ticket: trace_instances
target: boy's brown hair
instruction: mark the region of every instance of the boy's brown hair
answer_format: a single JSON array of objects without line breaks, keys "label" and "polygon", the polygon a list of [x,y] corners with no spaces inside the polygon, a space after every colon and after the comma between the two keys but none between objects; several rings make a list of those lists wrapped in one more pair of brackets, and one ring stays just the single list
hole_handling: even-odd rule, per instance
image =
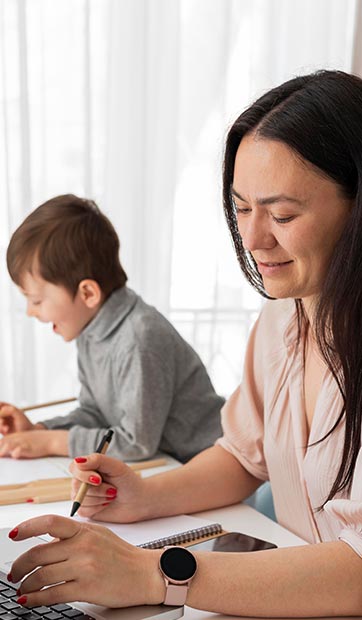
[{"label": "boy's brown hair", "polygon": [[107,297],[116,289],[125,285],[127,276],[120,263],[119,256],[119,240],[114,227],[93,201],[79,198],[71,194],[57,196],[47,201],[32,212],[17,229],[12,236],[7,251],[7,265],[10,277],[19,286],[25,273],[37,271],[43,279],[57,285],[62,285],[75,297],[79,283],[84,279],[93,279],[98,283],[103,293]]}]

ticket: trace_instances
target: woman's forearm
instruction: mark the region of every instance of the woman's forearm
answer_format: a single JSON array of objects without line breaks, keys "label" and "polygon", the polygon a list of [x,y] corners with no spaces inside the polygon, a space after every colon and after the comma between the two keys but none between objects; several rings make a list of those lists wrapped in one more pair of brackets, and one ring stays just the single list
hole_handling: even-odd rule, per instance
[{"label": "woman's forearm", "polygon": [[263,483],[249,474],[232,455],[219,446],[214,446],[199,454],[182,467],[146,479],[146,513],[144,518],[148,518],[194,512],[228,505],[240,502],[254,492]]},{"label": "woman's forearm", "polygon": [[232,553],[197,553],[198,570],[189,590],[187,605],[204,610],[235,615],[265,617],[313,617],[362,615],[362,559],[345,543],[340,541],[297,547],[242,554]]},{"label": "woman's forearm", "polygon": [[[362,615],[362,560],[348,545],[340,541],[249,553],[195,553],[198,569],[189,589],[186,604],[196,609],[227,614],[268,618],[358,616]],[[40,545],[22,554],[12,565],[9,580],[16,583],[22,580],[19,591],[23,598],[21,603],[33,607],[77,600],[115,607],[142,604],[161,604],[165,599],[166,585],[158,566],[162,550],[145,550],[129,545],[105,527],[53,515],[48,515],[35,518],[17,525],[10,533],[11,539],[20,540],[47,533],[59,541],[55,544],[51,543]]]},{"label": "woman's forearm", "polygon": [[[124,523],[145,520],[158,517],[195,512],[237,503],[250,495],[263,482],[250,475],[230,453],[217,445],[201,453],[185,465],[158,475],[142,479],[123,462],[100,454],[93,454],[71,463],[70,470],[75,477],[73,492],[75,497],[82,482],[89,483],[90,476],[96,478],[97,482],[92,481],[78,514],[83,517],[94,518],[98,520]],[[113,501],[107,495],[110,486],[113,491]]]}]

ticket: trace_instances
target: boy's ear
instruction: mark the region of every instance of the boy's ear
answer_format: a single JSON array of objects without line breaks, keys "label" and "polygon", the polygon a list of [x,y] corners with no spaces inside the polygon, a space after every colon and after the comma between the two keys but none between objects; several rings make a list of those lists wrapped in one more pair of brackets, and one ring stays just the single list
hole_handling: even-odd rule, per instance
[{"label": "boy's ear", "polygon": [[103,294],[101,289],[99,285],[95,280],[89,279],[85,279],[80,282],[78,286],[78,293],[83,302],[89,309],[93,309],[102,302],[103,298]]}]

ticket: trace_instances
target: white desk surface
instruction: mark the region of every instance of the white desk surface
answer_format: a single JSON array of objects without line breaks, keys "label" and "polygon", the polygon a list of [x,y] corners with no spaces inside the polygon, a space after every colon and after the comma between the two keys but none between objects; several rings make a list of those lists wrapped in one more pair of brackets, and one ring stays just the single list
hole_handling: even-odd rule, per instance
[{"label": "white desk surface", "polygon": [[[304,541],[247,505],[239,504],[234,506],[202,512],[197,515],[212,521],[220,522],[225,530],[241,532],[271,541],[280,547],[292,546],[305,544]],[[39,515],[52,513],[69,516],[70,502],[57,502],[44,504],[19,504],[0,507],[0,527],[13,527],[21,521]],[[36,469],[36,462],[27,461],[15,462],[11,459],[0,459],[0,478],[2,484],[13,483],[19,480],[24,481],[24,476],[31,476],[31,470]],[[234,616],[225,616],[204,611],[200,611],[185,607],[185,620],[233,620]],[[50,459],[42,459],[43,463],[48,461],[54,478],[54,467],[59,467],[60,476],[64,475],[70,459],[54,457]],[[144,470],[143,475],[150,475],[164,471],[166,467]],[[168,469],[178,466],[177,461],[168,458]]]}]

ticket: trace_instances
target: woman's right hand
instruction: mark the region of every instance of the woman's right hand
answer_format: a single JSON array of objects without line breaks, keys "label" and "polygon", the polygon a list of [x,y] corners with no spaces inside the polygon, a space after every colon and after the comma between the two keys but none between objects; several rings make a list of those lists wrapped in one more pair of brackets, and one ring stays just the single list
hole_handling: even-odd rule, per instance
[{"label": "woman's right hand", "polygon": [[108,529],[99,525],[79,521],[54,515],[46,515],[31,519],[20,524],[10,532],[10,538],[16,542],[47,533],[55,539],[50,542],[38,545],[28,550],[16,559],[11,568],[11,573],[7,578],[13,583],[22,580],[18,590],[19,603],[30,608],[61,603],[80,601],[113,607],[148,604],[159,604],[164,600],[165,584],[157,565],[162,550],[141,549],[124,541]]},{"label": "woman's right hand", "polygon": [[29,420],[23,411],[8,403],[4,402],[0,402],[0,433],[5,435],[12,433],[26,431],[34,429],[35,425]]},{"label": "woman's right hand", "polygon": [[96,453],[83,457],[78,457],[74,459],[69,468],[74,477],[72,488],[72,495],[74,500],[81,483],[85,482],[90,485],[80,508],[76,514],[83,517],[92,517],[99,521],[119,522],[124,523],[139,521],[148,518],[146,496],[146,482],[122,461],[101,454]]}]

